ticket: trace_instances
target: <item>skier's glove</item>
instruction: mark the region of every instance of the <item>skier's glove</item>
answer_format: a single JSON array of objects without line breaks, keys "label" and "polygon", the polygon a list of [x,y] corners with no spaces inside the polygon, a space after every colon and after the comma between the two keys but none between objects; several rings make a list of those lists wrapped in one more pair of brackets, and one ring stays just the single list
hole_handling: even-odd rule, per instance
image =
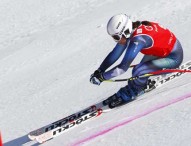
[{"label": "skier's glove", "polygon": [[100,85],[102,81],[103,82],[105,80],[102,74],[101,69],[100,71],[99,69],[95,71],[90,77],[90,81],[91,83],[96,85]]}]

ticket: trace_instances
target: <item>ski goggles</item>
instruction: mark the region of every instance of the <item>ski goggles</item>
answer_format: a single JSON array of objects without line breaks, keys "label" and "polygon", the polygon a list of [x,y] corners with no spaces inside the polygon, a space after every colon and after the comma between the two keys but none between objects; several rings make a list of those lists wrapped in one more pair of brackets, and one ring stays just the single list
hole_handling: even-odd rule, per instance
[{"label": "ski goggles", "polygon": [[131,34],[128,28],[127,31],[126,29],[123,33],[123,31],[120,33],[112,35],[112,38],[117,42],[119,42],[121,39],[123,35],[126,39],[130,37]]}]

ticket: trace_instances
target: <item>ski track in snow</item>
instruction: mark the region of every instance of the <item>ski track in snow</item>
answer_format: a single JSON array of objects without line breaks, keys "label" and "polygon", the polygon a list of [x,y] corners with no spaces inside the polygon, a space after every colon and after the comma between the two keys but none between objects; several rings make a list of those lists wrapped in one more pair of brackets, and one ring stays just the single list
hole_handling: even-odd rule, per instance
[{"label": "ski track in snow", "polygon": [[[184,62],[190,60],[191,48],[191,32],[189,27],[191,23],[191,1],[185,0],[162,0],[154,1],[150,0],[142,1],[108,0],[104,1],[100,0],[75,0],[71,1],[63,0],[16,0],[0,0],[0,71],[0,97],[1,101],[0,108],[0,130],[3,138],[4,146],[20,146],[28,141],[27,135],[30,131],[57,120],[95,103],[96,103],[116,92],[121,87],[127,83],[104,83],[99,87],[89,84],[89,76],[100,64],[109,51],[114,47],[115,43],[107,34],[106,29],[106,25],[109,18],[116,13],[126,13],[130,15],[133,20],[147,20],[156,21],[172,30],[181,42],[184,49]],[[191,100],[188,99],[160,110],[113,131],[102,136],[87,142],[83,145],[136,146],[178,146],[182,145],[186,146],[190,146],[191,140],[190,132],[191,130]],[[179,79],[175,80],[156,90],[142,96],[134,102],[104,115],[99,118],[86,123],[46,143],[42,144],[44,146],[65,146],[83,139],[100,131],[100,129],[108,129],[116,123],[129,119],[132,115],[136,115],[160,104],[176,100],[176,98],[190,92],[191,79],[189,73]],[[131,76],[131,69],[120,77],[122,78]],[[142,57],[141,54],[132,64],[138,63]],[[30,145],[37,146],[38,144],[28,142],[25,146]]]}]

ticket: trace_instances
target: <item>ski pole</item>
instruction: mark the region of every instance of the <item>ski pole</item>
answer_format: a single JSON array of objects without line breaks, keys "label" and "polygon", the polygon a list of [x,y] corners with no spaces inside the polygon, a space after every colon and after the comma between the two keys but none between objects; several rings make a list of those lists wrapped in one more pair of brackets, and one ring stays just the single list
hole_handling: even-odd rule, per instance
[{"label": "ski pole", "polygon": [[106,80],[104,81],[106,82],[120,82],[124,81],[135,80],[141,78],[150,77],[148,76],[152,76],[155,74],[144,74],[144,75],[132,77],[125,79],[120,79],[112,80],[114,79]]},{"label": "ski pole", "polygon": [[191,73],[191,70],[187,70],[175,69],[164,69],[166,70],[162,70],[151,72],[150,73],[138,76],[132,77],[125,79],[120,79],[112,80],[114,79],[106,80],[104,81],[109,82],[119,82],[132,80],[136,80],[136,79],[148,77],[156,75],[167,74],[175,72],[186,73],[187,72]]}]

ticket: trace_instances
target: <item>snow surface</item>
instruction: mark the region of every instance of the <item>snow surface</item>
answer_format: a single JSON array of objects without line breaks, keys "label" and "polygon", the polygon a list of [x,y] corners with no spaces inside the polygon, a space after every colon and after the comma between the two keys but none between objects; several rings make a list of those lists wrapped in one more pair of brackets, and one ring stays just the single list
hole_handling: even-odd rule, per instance
[{"label": "snow surface", "polygon": [[[120,13],[127,13],[134,20],[147,20],[156,21],[169,28],[174,32],[181,42],[184,49],[184,61],[190,60],[191,50],[191,32],[190,28],[191,20],[191,0],[146,0],[142,1],[138,0],[131,1],[127,0],[50,0],[0,0],[0,102],[0,128],[3,138],[4,146],[20,146],[27,141],[27,134],[31,131],[80,110],[109,96],[116,92],[120,87],[125,86],[125,83],[104,83],[100,86],[96,86],[89,83],[89,76],[100,64],[110,50],[114,47],[115,43],[107,34],[106,29],[106,25],[108,20],[112,15]],[[104,146],[178,146],[182,145],[187,146],[191,146],[191,100],[188,99],[160,110],[112,131],[91,141],[83,145]],[[42,144],[44,146],[67,146],[100,130],[111,126],[123,120],[158,104],[186,94],[190,92],[191,78],[189,74],[150,93],[146,94],[133,103],[108,113],[98,118],[86,123],[46,143]],[[120,77],[131,77],[131,69],[125,74]],[[138,63],[142,56],[140,55],[133,63]]]}]

